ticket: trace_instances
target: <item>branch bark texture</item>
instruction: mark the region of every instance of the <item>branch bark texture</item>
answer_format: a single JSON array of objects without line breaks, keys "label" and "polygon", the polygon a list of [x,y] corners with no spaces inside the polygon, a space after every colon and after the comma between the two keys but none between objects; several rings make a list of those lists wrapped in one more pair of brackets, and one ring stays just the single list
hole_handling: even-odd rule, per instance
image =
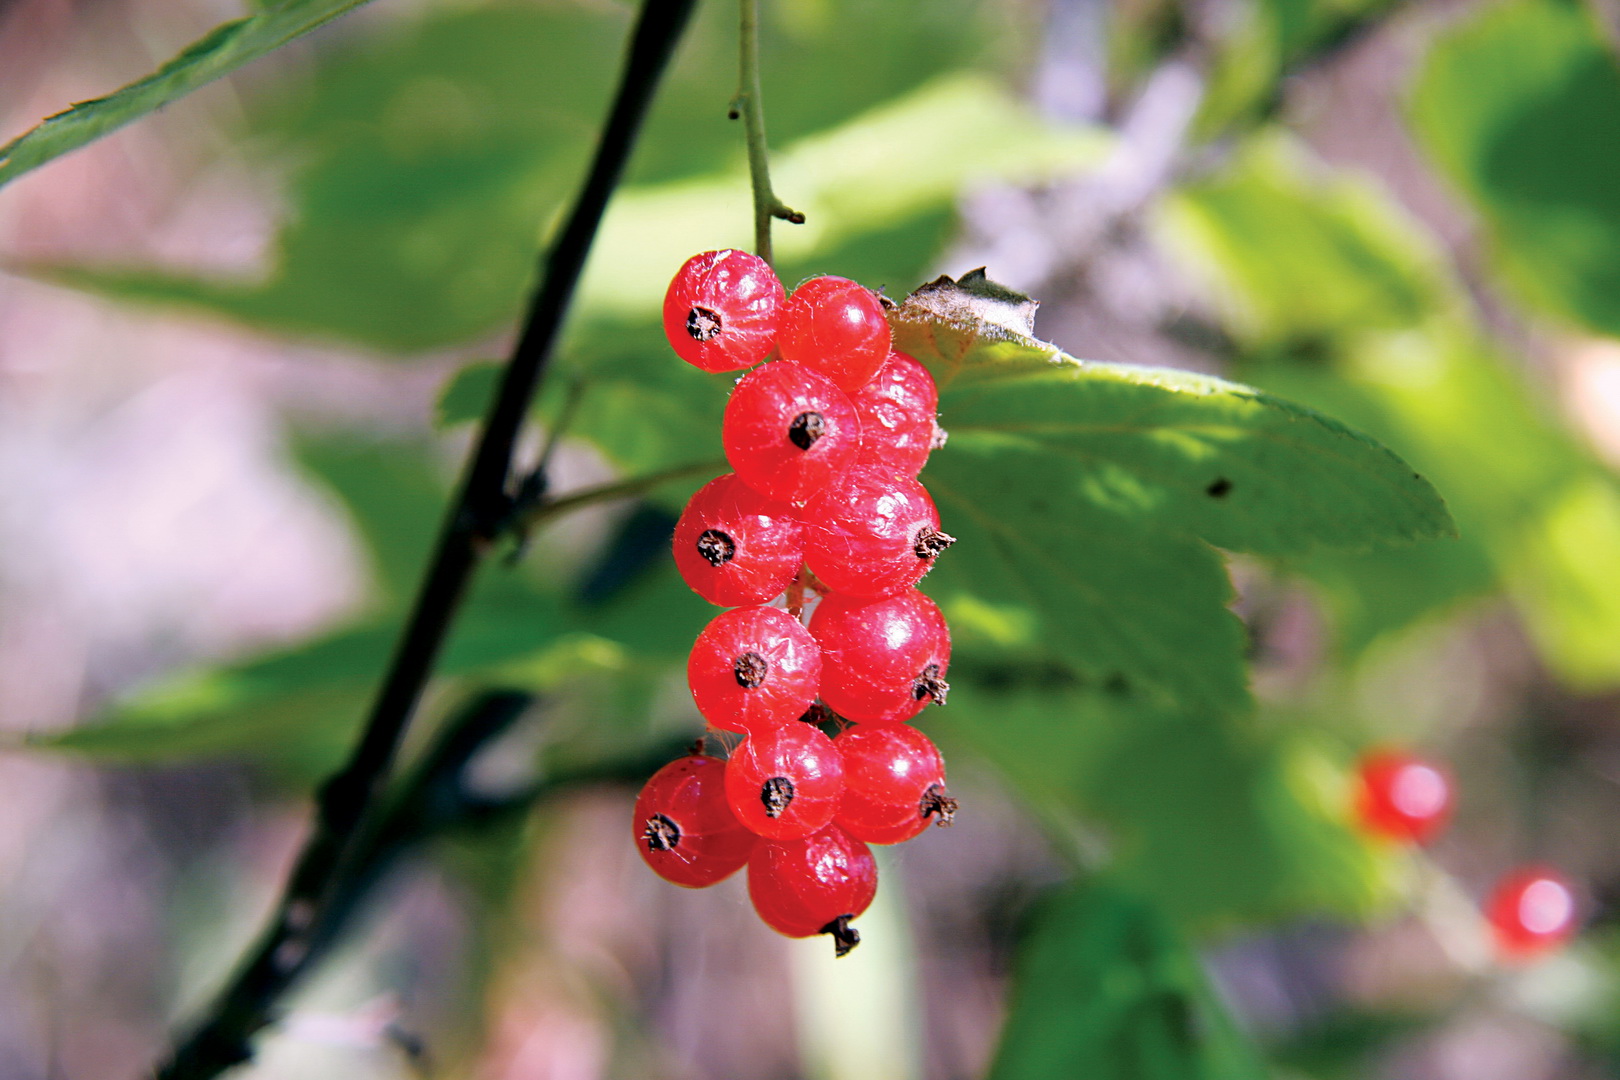
[{"label": "branch bark texture", "polygon": [[275,1019],[278,1005],[328,939],[344,884],[355,876],[371,820],[378,812],[396,754],[475,569],[510,520],[512,457],[529,406],[544,374],[609,199],[619,181],[657,87],[691,15],[696,0],[643,0],[631,37],[615,97],[587,175],[564,224],[545,254],[538,286],[456,498],[449,511],[430,564],[361,736],[347,763],[320,788],[313,830],[298,858],[273,915],[233,978],[156,1073],[158,1080],[206,1080],[251,1057],[251,1038]]}]

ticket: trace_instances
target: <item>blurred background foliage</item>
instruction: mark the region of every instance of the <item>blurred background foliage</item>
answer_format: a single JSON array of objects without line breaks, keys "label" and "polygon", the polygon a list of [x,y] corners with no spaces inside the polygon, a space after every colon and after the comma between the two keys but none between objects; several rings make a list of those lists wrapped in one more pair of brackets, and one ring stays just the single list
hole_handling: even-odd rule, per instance
[{"label": "blurred background foliage", "polygon": [[[1567,0],[1450,3],[1337,0],[766,0],[763,68],[776,188],[809,222],[776,232],[782,279],[837,272],[901,298],[928,278],[977,266],[1044,301],[1040,329],[1074,356],[1215,372],[1275,396],[1155,373],[951,382],[941,412],[953,439],[924,475],[960,544],[924,586],[948,611],[957,640],[951,703],[924,721],[986,821],[892,858],[872,921],[900,943],[863,949],[830,975],[807,953],[731,954],[743,903],[631,889],[632,945],[570,947],[581,917],[535,926],[529,907],[623,890],[626,792],[590,790],[440,833],[428,850],[454,908],[453,963],[394,943],[389,965],[339,952],[311,999],[355,1004],[449,969],[455,983],[372,1031],[366,1075],[411,1075],[406,1030],[433,1050],[432,1075],[751,1075],[990,1077],[1590,1077],[1620,1075],[1620,952],[1607,905],[1620,891],[1612,831],[1620,674],[1620,345],[1620,81],[1611,26]],[[231,85],[235,106],[214,146],[276,191],[273,237],[260,264],[226,270],[20,249],[12,272],[114,301],[183,314],[433,377],[432,408],[390,424],[292,420],[287,463],[345,517],[371,566],[366,599],[312,636],[107,687],[80,725],[28,736],[27,746],[120,770],[229,763],[265,805],[295,805],[344,758],[393,643],[536,259],[590,152],[631,12],[620,2],[439,0],[337,23]],[[520,561],[486,568],[460,617],[422,720],[431,728],[490,685],[533,691],[544,704],[489,768],[555,778],[635,762],[699,730],[683,687],[684,652],[710,612],[674,575],[666,537],[687,494],[721,467],[717,431],[728,383],[674,361],[656,321],[667,278],[690,252],[748,242],[749,198],[741,136],[724,114],[735,83],[733,6],[703,4],[607,220],[537,413],[575,487],[692,466],[644,497],[538,531]],[[1361,749],[1390,741],[1454,762],[1463,804],[1455,833],[1431,853],[1397,851],[1360,836],[1349,819],[1348,771]],[[1494,966],[1470,903],[1499,871],[1528,858],[1559,861],[1582,885],[1591,927],[1577,947],[1530,970]],[[143,1016],[149,1042],[217,977],[249,920],[238,915],[203,942],[171,929],[174,975]],[[531,1007],[537,978],[593,1025],[598,1071],[557,1071],[510,1026],[559,1030]],[[749,1058],[695,1014],[778,1005],[785,971],[793,1031],[760,1019]],[[290,1021],[257,1069],[324,1076],[278,1045],[301,1038]],[[1446,500],[1373,445],[1282,403],[1303,404],[1391,447]],[[997,430],[1015,418],[1042,420],[1046,442],[1010,447]],[[985,339],[973,353],[1004,362],[1026,344]],[[687,978],[711,960],[733,988]],[[204,910],[247,887],[214,881]],[[1138,430],[1097,436],[1119,414]],[[25,24],[0,7],[0,35]]]}]

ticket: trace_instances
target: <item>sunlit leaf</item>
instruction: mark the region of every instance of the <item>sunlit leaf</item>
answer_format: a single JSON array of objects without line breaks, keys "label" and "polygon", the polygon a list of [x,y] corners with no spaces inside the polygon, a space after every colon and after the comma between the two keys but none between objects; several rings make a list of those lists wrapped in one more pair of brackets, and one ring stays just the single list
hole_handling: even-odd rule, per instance
[{"label": "sunlit leaf", "polygon": [[264,0],[250,16],[219,26],[151,74],[107,96],[75,104],[0,148],[0,185],[107,134],[276,49],[295,38],[363,4],[368,0]]},{"label": "sunlit leaf", "polygon": [[1412,97],[1413,124],[1430,156],[1480,213],[1504,276],[1524,299],[1604,333],[1620,333],[1620,138],[1616,137],[1615,117],[1620,114],[1620,70],[1594,9],[1557,0],[1519,0],[1483,8],[1442,37],[1429,52]]}]

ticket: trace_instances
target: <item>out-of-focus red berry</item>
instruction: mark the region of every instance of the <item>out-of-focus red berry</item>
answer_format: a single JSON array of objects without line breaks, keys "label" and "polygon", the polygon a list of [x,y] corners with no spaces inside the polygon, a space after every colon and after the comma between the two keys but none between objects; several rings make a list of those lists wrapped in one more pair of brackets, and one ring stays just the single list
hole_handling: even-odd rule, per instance
[{"label": "out-of-focus red berry", "polygon": [[1498,882],[1487,904],[1486,914],[1499,949],[1506,959],[1522,960],[1541,955],[1565,943],[1577,930],[1577,908],[1573,888],[1562,875],[1545,867],[1525,867],[1511,872]]},{"label": "out-of-focus red berry", "polygon": [[1452,786],[1449,776],[1439,767],[1408,754],[1392,750],[1377,750],[1364,755],[1358,767],[1357,814],[1362,827],[1372,834],[1394,841],[1421,844],[1433,837],[1448,822],[1452,805]]}]

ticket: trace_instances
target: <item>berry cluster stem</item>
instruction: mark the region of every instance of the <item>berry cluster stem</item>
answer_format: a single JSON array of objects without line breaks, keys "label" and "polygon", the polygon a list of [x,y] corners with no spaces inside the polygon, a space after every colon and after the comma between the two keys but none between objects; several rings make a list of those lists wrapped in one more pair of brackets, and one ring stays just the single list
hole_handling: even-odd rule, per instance
[{"label": "berry cluster stem", "polygon": [[494,542],[511,524],[513,455],[531,401],[543,375],[609,198],[620,178],[655,91],[695,6],[695,0],[644,0],[631,36],[617,90],[588,172],[566,220],[545,253],[541,279],[454,504],[449,509],[432,560],[360,738],[345,764],[318,792],[314,828],[301,851],[269,921],[227,985],[156,1073],[157,1080],[206,1080],[251,1057],[251,1038],[274,1019],[280,998],[309,968],[336,923],[342,884],[355,876],[365,843],[381,813],[398,749],[471,579]]},{"label": "berry cluster stem", "polygon": [[739,87],[731,105],[730,117],[743,119],[753,198],[755,241],[755,253],[769,264],[773,260],[771,231],[773,218],[801,225],[805,219],[803,214],[790,208],[777,197],[771,185],[759,72],[758,21],[758,0],[740,0]]}]

